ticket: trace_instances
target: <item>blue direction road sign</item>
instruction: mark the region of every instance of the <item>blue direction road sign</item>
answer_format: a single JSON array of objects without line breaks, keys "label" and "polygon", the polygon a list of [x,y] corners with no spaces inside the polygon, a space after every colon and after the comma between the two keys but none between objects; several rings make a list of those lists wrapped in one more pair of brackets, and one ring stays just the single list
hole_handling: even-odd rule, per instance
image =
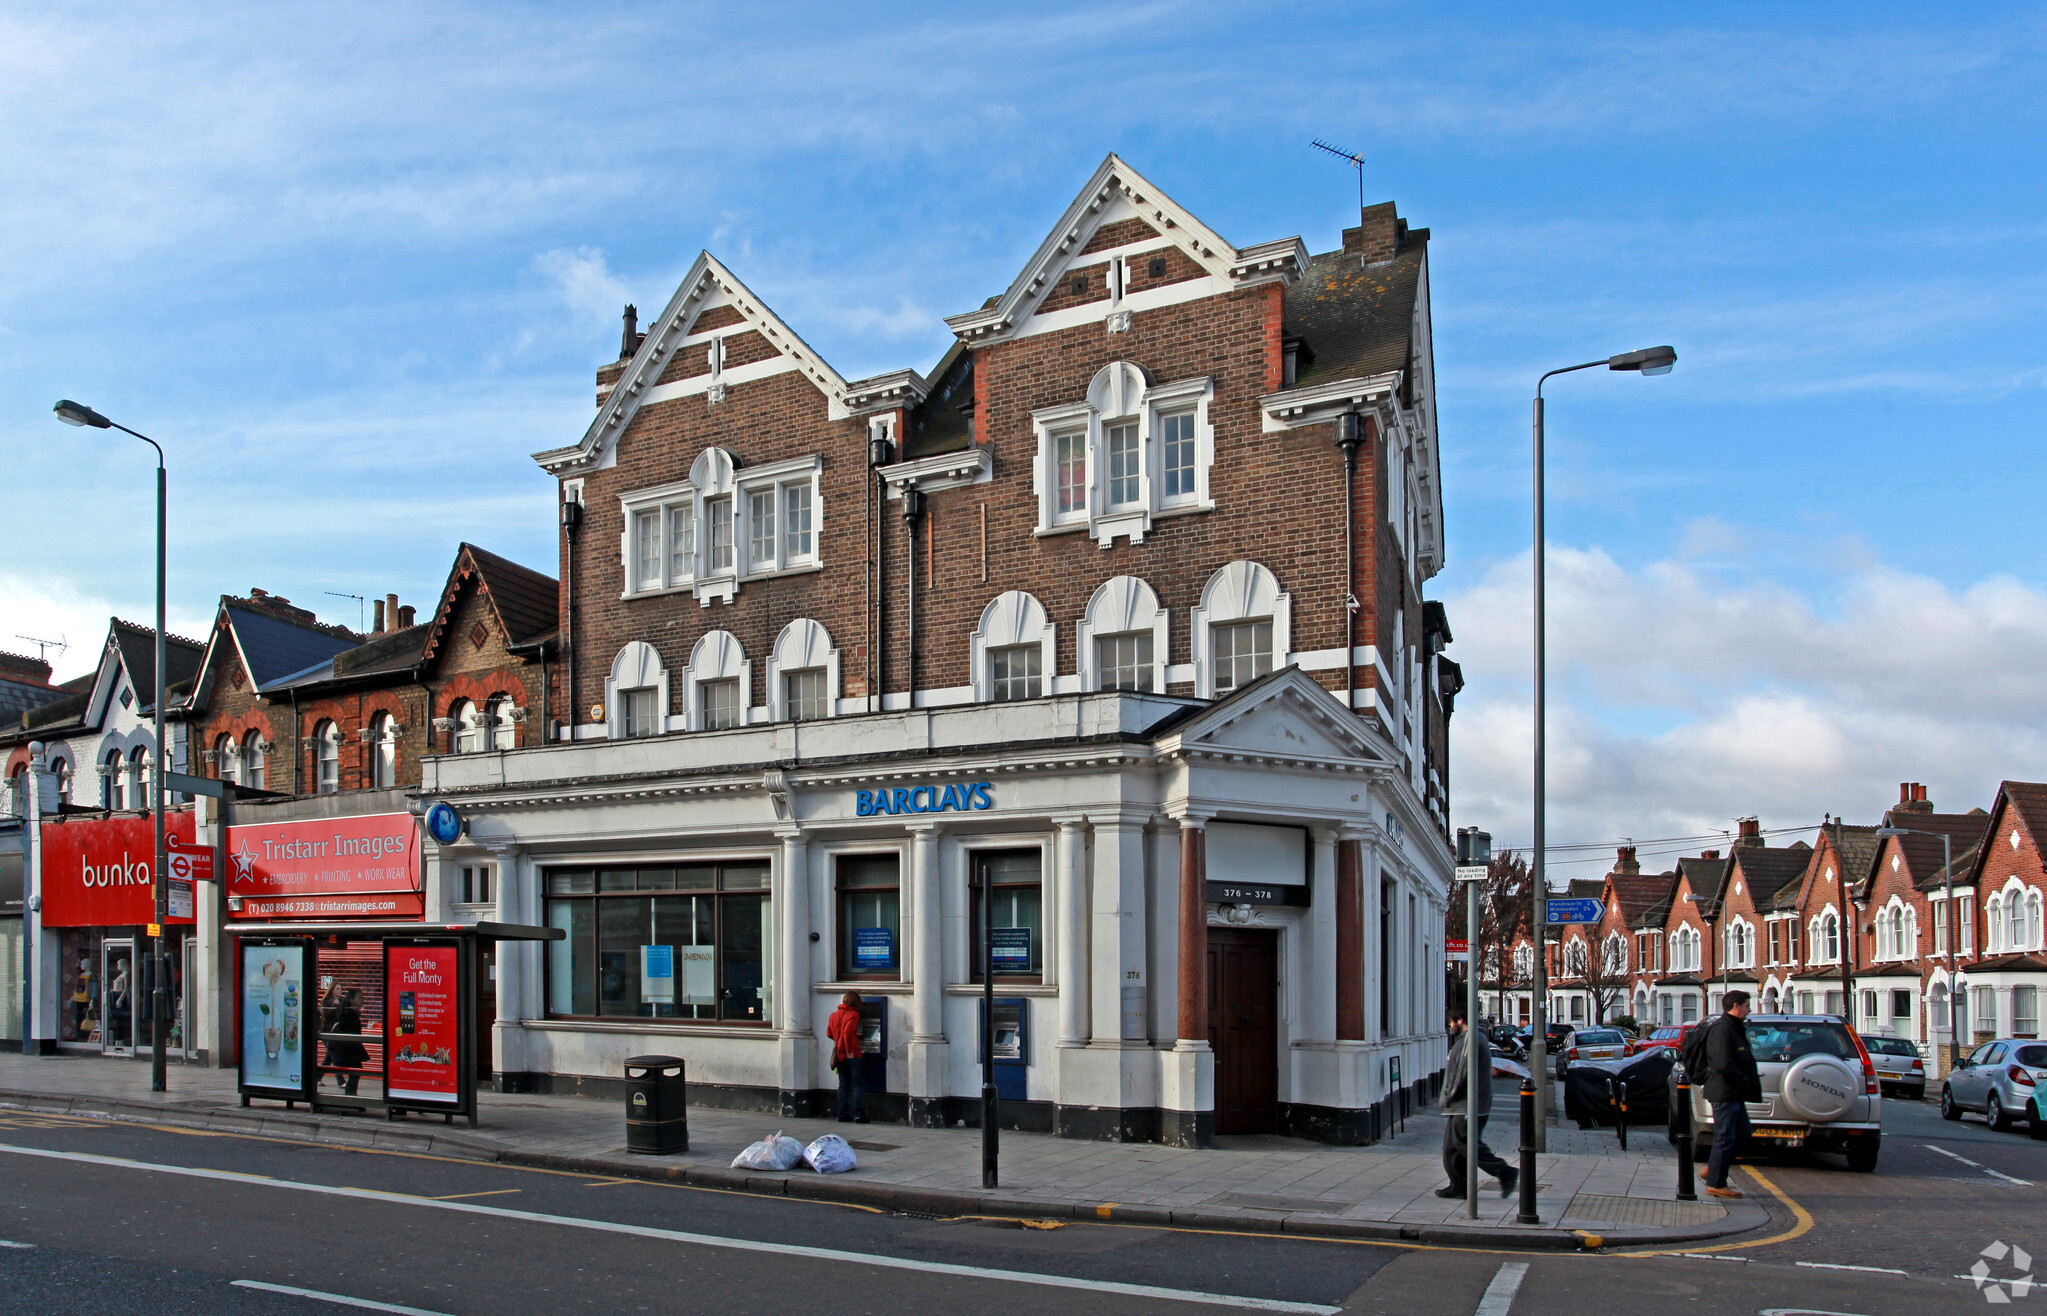
[{"label": "blue direction road sign", "polygon": [[1550,898],[1545,905],[1547,924],[1564,924],[1597,923],[1603,916],[1603,905],[1600,900],[1592,898]]}]

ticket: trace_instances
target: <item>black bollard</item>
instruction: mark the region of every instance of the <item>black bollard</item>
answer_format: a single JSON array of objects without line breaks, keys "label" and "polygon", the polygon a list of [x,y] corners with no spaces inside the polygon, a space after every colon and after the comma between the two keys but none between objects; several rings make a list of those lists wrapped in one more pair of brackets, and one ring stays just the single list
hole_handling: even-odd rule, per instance
[{"label": "black bollard", "polygon": [[1690,1084],[1681,1078],[1676,1085],[1676,1104],[1675,1117],[1678,1160],[1678,1181],[1676,1199],[1680,1201],[1698,1201],[1695,1183],[1694,1146]]},{"label": "black bollard", "polygon": [[1626,1152],[1628,1143],[1627,1120],[1628,1109],[1627,1100],[1627,1082],[1621,1081],[1618,1088],[1619,1094],[1617,1125],[1620,1149]]},{"label": "black bollard", "polygon": [[1535,1096],[1534,1077],[1525,1078],[1520,1092],[1522,1141],[1520,1147],[1519,1207],[1516,1223],[1535,1226],[1541,1223],[1537,1210]]}]

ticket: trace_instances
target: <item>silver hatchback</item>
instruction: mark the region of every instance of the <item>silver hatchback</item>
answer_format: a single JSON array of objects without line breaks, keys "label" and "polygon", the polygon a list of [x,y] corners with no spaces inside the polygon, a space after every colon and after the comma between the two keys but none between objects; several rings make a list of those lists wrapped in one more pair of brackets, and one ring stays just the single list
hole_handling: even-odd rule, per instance
[{"label": "silver hatchback", "polygon": [[[1747,1104],[1755,1144],[1789,1149],[1803,1146],[1845,1154],[1852,1171],[1874,1171],[1881,1144],[1881,1096],[1876,1068],[1856,1033],[1837,1015],[1757,1015],[1746,1018],[1751,1049],[1758,1068],[1763,1100]],[[1696,1155],[1702,1162],[1710,1150],[1714,1119],[1701,1082],[1694,1081],[1690,1090]],[[1685,1074],[1681,1063],[1672,1069],[1672,1086]]]},{"label": "silver hatchback", "polygon": [[1876,1069],[1880,1084],[1886,1095],[1898,1095],[1914,1100],[1924,1099],[1926,1089],[1925,1062],[1915,1044],[1904,1038],[1873,1035],[1862,1038]]},{"label": "silver hatchback", "polygon": [[2030,1119],[2039,1107],[2036,1099],[2047,1080],[2047,1043],[2033,1039],[2005,1038],[1984,1043],[1960,1062],[1943,1083],[1940,1108],[1944,1119],[1959,1120],[1964,1112],[1981,1112],[1993,1130],[2008,1130],[2016,1119]]}]

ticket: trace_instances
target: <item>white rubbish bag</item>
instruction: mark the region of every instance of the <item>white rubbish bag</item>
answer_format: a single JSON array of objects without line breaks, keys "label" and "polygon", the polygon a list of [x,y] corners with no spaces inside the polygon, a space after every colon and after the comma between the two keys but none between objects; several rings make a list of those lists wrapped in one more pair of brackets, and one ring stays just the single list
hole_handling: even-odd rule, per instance
[{"label": "white rubbish bag", "polygon": [[819,1174],[843,1173],[857,1169],[857,1156],[850,1144],[837,1134],[827,1133],[814,1140],[803,1152],[803,1160]]},{"label": "white rubbish bag", "polygon": [[789,1171],[805,1160],[805,1151],[802,1143],[778,1132],[750,1145],[735,1158],[730,1167],[774,1171]]}]

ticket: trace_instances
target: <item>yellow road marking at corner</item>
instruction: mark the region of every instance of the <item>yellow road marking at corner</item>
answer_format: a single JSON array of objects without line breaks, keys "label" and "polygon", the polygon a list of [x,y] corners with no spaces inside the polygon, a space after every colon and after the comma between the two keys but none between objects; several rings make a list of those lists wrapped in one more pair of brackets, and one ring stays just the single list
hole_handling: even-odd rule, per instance
[{"label": "yellow road marking at corner", "polygon": [[633,1179],[610,1179],[586,1182],[583,1186],[594,1187],[627,1185],[640,1183],[645,1181]]},{"label": "yellow road marking at corner", "polygon": [[1612,1255],[1638,1256],[1665,1256],[1707,1254],[1740,1248],[1744,1249],[1768,1246],[1798,1238],[1814,1228],[1815,1222],[1810,1213],[1754,1166],[1742,1165],[1736,1168],[1746,1172],[1788,1209],[1794,1217],[1794,1226],[1785,1232],[1760,1240],[1733,1242],[1717,1245],[1663,1249],[1652,1251],[1616,1253]]},{"label": "yellow road marking at corner", "polygon": [[1096,1212],[1098,1218],[1106,1220],[1111,1218],[1113,1208],[1121,1204],[1117,1202],[1105,1202],[1097,1205]]},{"label": "yellow road marking at corner", "polygon": [[429,1200],[448,1201],[494,1195],[516,1194],[524,1190],[516,1189],[491,1190],[445,1195],[435,1197]]}]

